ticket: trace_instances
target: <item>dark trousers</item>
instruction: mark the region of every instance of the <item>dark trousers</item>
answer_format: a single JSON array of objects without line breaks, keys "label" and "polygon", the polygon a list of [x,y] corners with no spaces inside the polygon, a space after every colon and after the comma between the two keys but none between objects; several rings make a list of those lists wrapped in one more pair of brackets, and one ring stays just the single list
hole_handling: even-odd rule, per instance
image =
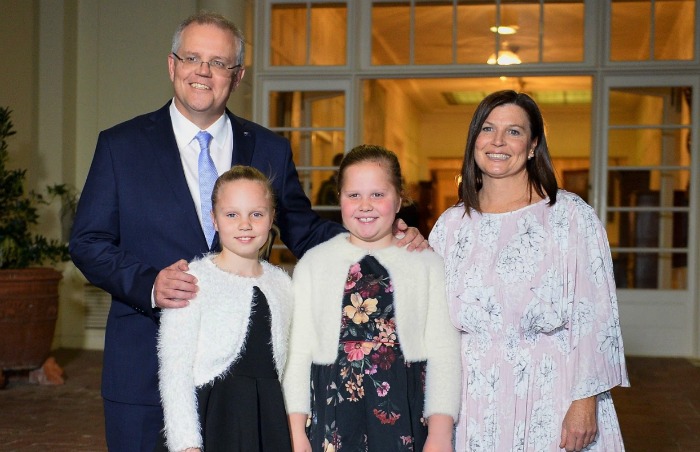
[{"label": "dark trousers", "polygon": [[126,404],[103,399],[104,405],[105,427],[107,447],[110,452],[153,452],[160,432],[163,427],[163,412],[160,406]]}]

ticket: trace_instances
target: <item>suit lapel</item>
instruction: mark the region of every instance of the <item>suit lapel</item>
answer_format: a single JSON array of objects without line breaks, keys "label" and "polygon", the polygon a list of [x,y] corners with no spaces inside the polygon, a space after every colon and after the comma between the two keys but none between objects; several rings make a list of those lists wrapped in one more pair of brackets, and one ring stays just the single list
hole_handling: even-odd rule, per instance
[{"label": "suit lapel", "polygon": [[162,173],[173,193],[173,202],[183,212],[183,216],[186,220],[189,233],[201,236],[202,243],[206,245],[206,241],[185,176],[179,151],[173,130],[169,112],[169,103],[151,115],[152,122],[144,128],[145,135],[150,142],[149,148],[152,152],[158,168]]},{"label": "suit lapel", "polygon": [[232,125],[233,138],[232,161],[232,166],[237,165],[244,165],[248,166],[251,164],[255,142],[254,134],[243,124],[239,121],[237,117],[227,110],[228,115]]}]

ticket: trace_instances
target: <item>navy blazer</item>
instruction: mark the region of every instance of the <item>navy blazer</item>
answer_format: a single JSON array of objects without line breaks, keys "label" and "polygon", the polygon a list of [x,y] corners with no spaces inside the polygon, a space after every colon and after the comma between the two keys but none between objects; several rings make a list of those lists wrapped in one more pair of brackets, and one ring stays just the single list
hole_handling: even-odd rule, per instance
[{"label": "navy blazer", "polygon": [[[91,283],[110,293],[112,297],[106,332],[102,384],[102,396],[112,401],[148,405],[159,405],[156,344],[159,313],[151,308],[151,294],[155,279],[160,270],[181,259],[190,260],[209,251],[186,180],[170,117],[169,103],[157,111],[137,117],[100,133],[93,160],[79,203],[70,239],[70,253],[73,261]],[[300,184],[288,140],[259,125],[237,117],[227,110],[233,130],[232,164],[252,165],[270,177],[277,200],[276,222],[280,228],[282,240],[296,256],[343,231],[339,224],[322,219],[314,212]]]}]

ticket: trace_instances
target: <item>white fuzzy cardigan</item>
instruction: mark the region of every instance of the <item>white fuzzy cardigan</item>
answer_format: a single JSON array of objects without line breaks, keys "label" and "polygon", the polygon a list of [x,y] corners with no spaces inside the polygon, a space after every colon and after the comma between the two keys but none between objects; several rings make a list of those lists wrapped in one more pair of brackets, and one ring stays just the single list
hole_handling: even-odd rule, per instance
[{"label": "white fuzzy cardigan", "polygon": [[[445,293],[443,260],[433,251],[410,252],[403,248],[391,246],[383,249],[371,250],[371,254],[388,270],[394,290],[394,306],[398,338],[406,361],[412,362],[427,360],[426,391],[423,414],[426,418],[435,413],[451,415],[456,421],[460,404],[461,374],[459,332],[450,322]],[[288,413],[310,413],[310,364],[333,364],[337,357],[340,332],[344,286],[351,265],[361,260],[369,252],[351,244],[346,232],[309,250],[296,266],[293,275],[293,284],[295,301],[289,348],[290,352],[283,380],[283,387]]]},{"label": "white fuzzy cardigan", "polygon": [[196,298],[185,308],[164,310],[161,318],[158,338],[159,384],[165,419],[166,444],[171,451],[183,450],[189,447],[202,447],[202,440],[198,416],[195,389],[224,374],[239,357],[245,342],[249,325],[254,285],[264,293],[270,308],[273,357],[278,374],[282,378],[286,360],[289,323],[292,306],[291,280],[285,271],[263,261],[263,275],[257,278],[242,277],[221,270],[211,260],[213,254],[189,263],[189,273],[197,277],[199,290]]}]

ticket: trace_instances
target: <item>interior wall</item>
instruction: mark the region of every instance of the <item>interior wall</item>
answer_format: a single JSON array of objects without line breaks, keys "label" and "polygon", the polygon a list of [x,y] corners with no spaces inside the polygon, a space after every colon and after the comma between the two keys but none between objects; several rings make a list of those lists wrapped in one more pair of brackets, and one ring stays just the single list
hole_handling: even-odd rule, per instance
[{"label": "interior wall", "polygon": [[[246,36],[252,36],[252,2],[248,0],[102,0],[98,2],[29,0],[0,0],[0,55],[13,63],[0,73],[0,105],[13,108],[12,118],[17,133],[10,141],[11,167],[28,168],[27,189],[38,189],[49,183],[69,183],[81,190],[87,175],[99,131],[135,116],[161,108],[173,95],[167,69],[167,60],[173,32],[180,21],[200,9],[221,12],[242,27]],[[84,331],[85,306],[83,293],[85,280],[71,263],[62,265],[64,276],[60,289],[59,318],[53,347],[102,348],[102,333],[98,329],[94,337]],[[250,74],[228,104],[240,116],[250,117]],[[59,237],[61,225],[54,219],[42,217],[41,232],[53,237]]]},{"label": "interior wall", "polygon": [[[11,118],[17,133],[9,140],[9,151],[10,157],[9,168],[29,168],[36,156],[37,104],[36,92],[38,59],[37,53],[38,43],[38,1],[0,0],[0,52],[6,64],[4,69],[0,72],[0,106],[12,109]],[[34,172],[30,169],[27,179],[32,179]]]}]

